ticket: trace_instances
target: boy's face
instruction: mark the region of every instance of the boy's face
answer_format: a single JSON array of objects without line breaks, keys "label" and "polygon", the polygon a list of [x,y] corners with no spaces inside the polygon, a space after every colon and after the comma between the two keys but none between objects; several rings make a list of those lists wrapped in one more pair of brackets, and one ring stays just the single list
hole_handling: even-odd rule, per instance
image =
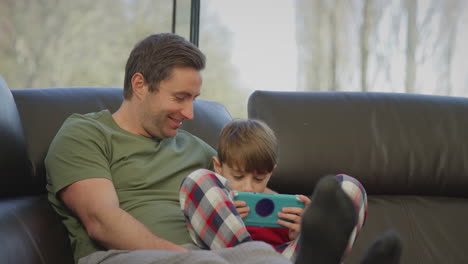
[{"label": "boy's face", "polygon": [[262,174],[255,172],[246,172],[239,168],[231,168],[225,164],[221,164],[217,158],[213,156],[213,160],[215,172],[221,175],[229,180],[234,191],[253,192],[257,192],[261,193],[265,192],[266,187],[269,180],[271,176],[272,172]]}]

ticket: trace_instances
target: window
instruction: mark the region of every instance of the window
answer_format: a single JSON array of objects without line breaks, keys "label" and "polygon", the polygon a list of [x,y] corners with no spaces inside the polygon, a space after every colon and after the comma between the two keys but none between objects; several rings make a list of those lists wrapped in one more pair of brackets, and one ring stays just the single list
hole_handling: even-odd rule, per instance
[{"label": "window", "polygon": [[[468,33],[463,27],[468,24],[468,8],[465,0],[395,0],[391,1],[373,0],[200,0],[198,44],[207,57],[207,65],[201,97],[223,103],[234,117],[247,117],[247,98],[255,90],[367,91],[420,93],[459,96],[468,96],[468,68],[463,65],[468,59]],[[191,18],[191,0],[82,0],[42,1],[17,0],[0,2],[0,72],[11,89],[26,88],[75,86],[123,86],[124,66],[129,53],[136,41],[150,34],[172,31],[190,40]]]},{"label": "window", "polygon": [[254,1],[242,0],[235,1],[223,0],[210,1],[201,1],[200,30],[200,48],[207,54],[207,68],[205,72],[202,97],[223,103],[234,117],[247,117],[247,98],[255,90],[296,90],[297,84],[297,51],[294,14],[294,2],[290,1],[258,0]]},{"label": "window", "polygon": [[207,55],[208,62],[202,95],[209,99],[223,102],[234,117],[246,117],[247,97],[255,90],[365,91],[418,93],[461,96],[468,96],[468,69],[462,63],[468,60],[468,32],[463,28],[468,22],[468,14],[465,1],[461,0],[440,1],[418,0],[411,1],[405,0],[384,1],[376,0],[297,0],[293,1],[275,0],[236,0],[202,0],[201,4],[200,47]]},{"label": "window", "polygon": [[[0,73],[6,81],[11,89],[28,88],[79,86],[109,86],[122,87],[126,60],[136,41],[141,39],[152,33],[172,31],[173,0],[102,0],[98,1],[90,0],[64,0],[58,1],[48,0],[42,1],[16,0],[14,1],[0,1]],[[179,18],[184,19],[183,12],[179,12]]]}]

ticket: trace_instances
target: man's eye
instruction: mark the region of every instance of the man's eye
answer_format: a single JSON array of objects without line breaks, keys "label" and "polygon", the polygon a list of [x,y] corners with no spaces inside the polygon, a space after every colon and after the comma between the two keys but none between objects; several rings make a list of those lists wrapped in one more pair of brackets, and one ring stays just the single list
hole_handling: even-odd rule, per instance
[{"label": "man's eye", "polygon": [[175,97],[177,101],[184,101],[185,99],[185,97],[176,97],[178,96]]}]

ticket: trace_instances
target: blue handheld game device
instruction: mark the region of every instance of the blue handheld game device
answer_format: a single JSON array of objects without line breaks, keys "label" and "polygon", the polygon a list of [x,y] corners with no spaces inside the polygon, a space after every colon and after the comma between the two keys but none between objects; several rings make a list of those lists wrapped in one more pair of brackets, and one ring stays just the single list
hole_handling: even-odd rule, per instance
[{"label": "blue handheld game device", "polygon": [[[243,220],[246,226],[275,227],[285,227],[278,224],[278,214],[282,209],[284,207],[295,207],[304,208],[304,204],[302,201],[298,200],[296,195],[282,194],[256,193],[254,192],[237,192],[237,196],[234,196],[234,200],[246,201],[246,206],[250,207],[250,210],[247,216],[243,218]],[[284,219],[282,220],[289,221]]]}]

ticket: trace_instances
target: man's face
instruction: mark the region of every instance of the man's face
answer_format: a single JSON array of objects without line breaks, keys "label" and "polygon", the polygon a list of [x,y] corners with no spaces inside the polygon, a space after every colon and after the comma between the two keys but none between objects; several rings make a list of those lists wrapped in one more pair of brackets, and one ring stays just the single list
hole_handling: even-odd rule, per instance
[{"label": "man's face", "polygon": [[161,82],[157,91],[153,92],[147,92],[142,101],[141,124],[147,136],[161,138],[174,137],[177,133],[177,129],[181,126],[182,122],[187,119],[191,120],[194,116],[193,109],[193,102],[200,93],[202,81],[200,72],[192,68],[184,67],[177,67],[172,70],[170,78]]}]

